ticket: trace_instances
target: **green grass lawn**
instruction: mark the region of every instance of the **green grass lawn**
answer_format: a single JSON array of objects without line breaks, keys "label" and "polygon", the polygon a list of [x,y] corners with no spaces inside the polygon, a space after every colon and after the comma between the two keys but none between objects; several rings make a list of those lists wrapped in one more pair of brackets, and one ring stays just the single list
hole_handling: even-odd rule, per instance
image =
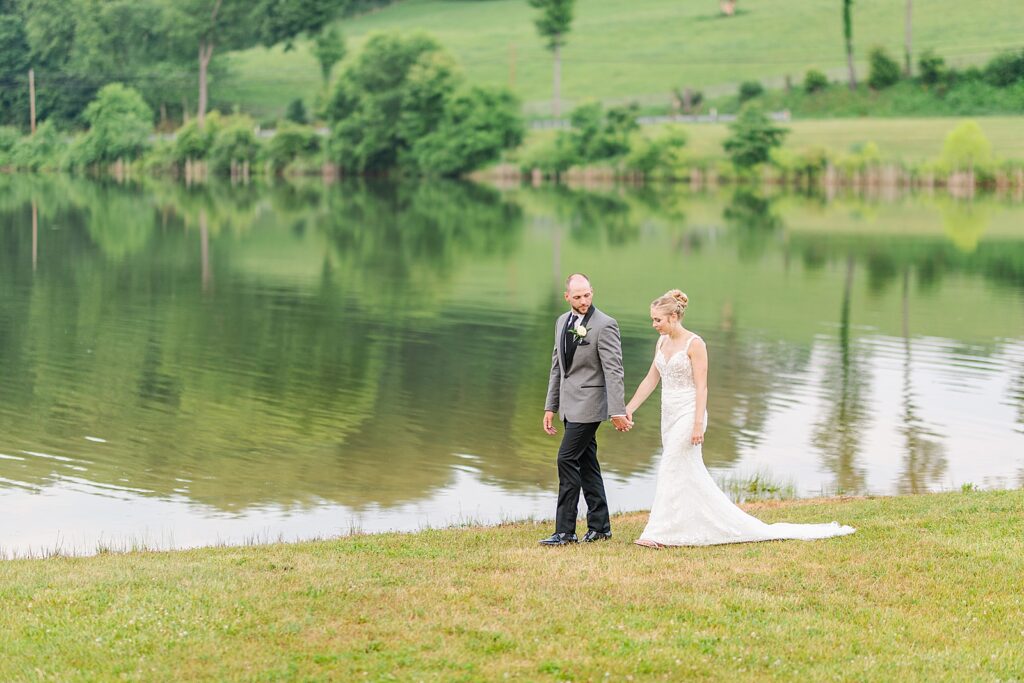
[{"label": "green grass lawn", "polygon": [[[689,86],[703,89],[708,96],[733,91],[738,82],[754,78],[778,86],[787,74],[799,83],[808,68],[818,68],[837,78],[845,74],[839,3],[819,0],[741,0],[737,17],[721,18],[716,1],[682,2],[678,0],[588,0],[576,4],[576,18],[564,52],[563,95],[570,102],[593,98],[607,101],[637,99],[646,103],[664,103],[673,87]],[[534,12],[524,0],[406,0],[373,13],[339,23],[354,55],[369,32],[383,30],[423,30],[433,35],[453,53],[473,83],[512,86],[532,112],[548,111],[551,88],[551,59],[533,27]],[[915,49],[935,48],[952,66],[978,63],[1001,49],[1021,46],[1021,23],[1002,0],[916,0],[914,31]],[[260,116],[279,116],[290,100],[301,96],[309,105],[321,88],[319,70],[306,42],[299,40],[294,49],[252,49],[228,57],[234,75],[228,83],[213,83],[212,96],[215,102],[237,105]],[[873,45],[883,45],[895,56],[903,55],[903,3],[890,0],[859,0],[854,5],[854,40],[862,79],[866,76],[866,54]]]},{"label": "green grass lawn", "polygon": [[[993,152],[997,159],[1024,159],[1024,117],[938,117],[934,118],[868,118],[796,120],[779,124],[790,130],[783,145],[788,148],[799,149],[820,146],[837,153],[848,153],[855,145],[875,142],[883,158],[913,163],[939,159],[946,135],[965,120],[976,120],[992,144]],[[688,154],[695,158],[726,158],[721,144],[730,132],[727,124],[669,124],[684,129],[688,137],[686,148]],[[528,154],[529,147],[543,144],[556,134],[548,129],[531,131],[520,150],[515,153],[516,158]],[[663,125],[643,127],[644,135],[658,136]]]},{"label": "green grass lawn", "polygon": [[635,513],[614,519],[614,540],[591,546],[545,549],[535,542],[550,531],[548,523],[353,537],[314,543],[0,562],[0,680],[503,680],[678,680],[684,678],[779,680],[1021,680],[1024,673],[1024,490],[761,504],[753,512],[767,521],[843,521],[859,528],[852,536],[813,542],[795,541],[653,551],[632,545],[647,516]]}]

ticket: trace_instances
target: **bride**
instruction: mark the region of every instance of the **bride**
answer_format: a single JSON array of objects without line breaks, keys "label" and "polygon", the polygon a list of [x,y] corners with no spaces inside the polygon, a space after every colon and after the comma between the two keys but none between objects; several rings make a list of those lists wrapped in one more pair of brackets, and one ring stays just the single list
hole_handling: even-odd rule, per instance
[{"label": "bride", "polygon": [[823,524],[764,523],[741,510],[718,487],[703,464],[702,449],[706,424],[708,354],[704,340],[681,325],[688,302],[687,295],[675,288],[651,303],[652,326],[660,334],[651,368],[626,407],[627,418],[631,423],[633,414],[651,394],[659,381],[663,379],[661,427],[663,446],[654,500],[647,526],[636,543],[647,547],[690,546],[786,539],[818,539],[854,533],[855,529],[835,522]]}]

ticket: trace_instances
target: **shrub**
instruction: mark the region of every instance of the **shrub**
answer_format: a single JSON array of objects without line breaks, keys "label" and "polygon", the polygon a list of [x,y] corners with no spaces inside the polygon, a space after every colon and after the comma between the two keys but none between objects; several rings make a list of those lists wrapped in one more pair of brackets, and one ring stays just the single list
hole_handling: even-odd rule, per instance
[{"label": "shrub", "polygon": [[7,126],[0,126],[0,166],[11,165],[12,161],[11,155],[21,138],[21,134],[16,128]]},{"label": "shrub", "polygon": [[179,163],[188,160],[199,160],[207,158],[219,131],[222,126],[222,120],[218,112],[211,112],[205,116],[205,125],[200,127],[197,119],[192,119],[178,130],[175,142],[175,157]]},{"label": "shrub", "polygon": [[66,147],[61,135],[52,122],[47,120],[37,126],[35,135],[22,137],[12,150],[10,155],[13,166],[27,171],[55,170],[61,167],[62,163],[61,156]]},{"label": "shrub", "polygon": [[982,72],[986,81],[997,87],[1007,87],[1024,80],[1024,48],[1019,52],[1005,52],[995,56],[987,63]]},{"label": "shrub", "polygon": [[299,157],[314,154],[320,150],[320,138],[311,127],[283,120],[278,127],[274,136],[270,138],[264,149],[264,157],[274,173],[279,173],[290,163]]},{"label": "shrub", "polygon": [[745,81],[739,85],[738,97],[739,101],[742,104],[763,94],[764,93],[764,89],[761,83],[757,81]]},{"label": "shrub", "polygon": [[288,120],[300,124],[306,124],[308,121],[305,106],[301,98],[296,98],[291,101],[287,107],[285,117]]},{"label": "shrub", "polygon": [[639,172],[650,178],[673,178],[681,175],[683,164],[682,152],[687,142],[687,135],[683,129],[669,127],[659,137],[652,139],[637,136],[624,162],[625,167],[629,170]]},{"label": "shrub", "polygon": [[919,72],[921,82],[926,85],[933,86],[938,84],[946,79],[948,74],[944,58],[936,54],[933,49],[928,49],[921,54],[918,61]]},{"label": "shrub", "polygon": [[576,154],[569,137],[564,134],[560,134],[543,143],[528,147],[523,153],[519,162],[521,170],[527,173],[537,169],[546,175],[556,175],[567,170],[576,163]]},{"label": "shrub", "polygon": [[247,117],[238,117],[228,123],[216,133],[216,137],[210,149],[209,156],[212,163],[214,172],[222,174],[230,171],[231,163],[254,162],[261,148],[254,132],[255,125],[253,121]]},{"label": "shrub", "polygon": [[630,134],[639,128],[636,120],[638,109],[636,104],[614,107],[605,112],[599,103],[589,103],[575,108],[570,116],[571,132],[559,134],[568,138],[569,146],[574,150],[576,163],[587,163],[613,158],[627,153],[630,148]]},{"label": "shrub", "polygon": [[811,69],[806,72],[803,84],[804,91],[810,94],[824,90],[828,85],[828,79],[824,73],[815,69]]},{"label": "shrub", "polygon": [[946,136],[943,149],[942,159],[943,163],[949,170],[962,169],[984,169],[992,162],[992,149],[991,144],[976,121],[970,120],[960,124]]},{"label": "shrub", "polygon": [[891,86],[898,82],[901,77],[901,67],[881,46],[877,46],[870,51],[869,58],[870,70],[867,84],[874,90],[881,90]]}]

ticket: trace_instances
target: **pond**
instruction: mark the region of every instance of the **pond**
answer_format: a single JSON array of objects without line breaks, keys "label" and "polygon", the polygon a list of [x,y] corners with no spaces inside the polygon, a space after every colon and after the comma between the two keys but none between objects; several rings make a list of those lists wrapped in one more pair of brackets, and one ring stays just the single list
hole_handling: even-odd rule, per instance
[{"label": "pond", "polygon": [[[648,303],[669,288],[680,287],[691,297],[686,324],[706,338],[710,356],[710,420],[704,456],[716,479],[758,476],[791,486],[797,495],[889,493],[1024,486],[1024,203],[1005,197],[813,197],[731,189],[699,193],[684,188],[495,188],[459,183],[292,183],[188,187],[149,180],[126,186],[64,177],[0,176],[0,551],[7,556],[142,546],[156,548],[328,537],[346,533],[554,516],[557,441],[540,430],[554,318],[563,311],[562,284],[567,272],[586,271],[594,281],[596,306],[618,319],[623,335],[628,397],[648,369],[656,337],[649,325]],[[656,392],[627,435],[602,427],[600,455],[612,510],[646,509],[651,501],[660,443]]]}]

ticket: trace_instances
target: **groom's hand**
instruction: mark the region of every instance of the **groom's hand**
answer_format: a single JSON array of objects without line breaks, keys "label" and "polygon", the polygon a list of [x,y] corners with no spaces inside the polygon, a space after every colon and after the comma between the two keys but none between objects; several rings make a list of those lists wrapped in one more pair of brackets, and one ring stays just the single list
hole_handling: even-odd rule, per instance
[{"label": "groom's hand", "polygon": [[632,426],[632,421],[626,416],[615,416],[611,418],[611,420],[614,426],[618,431],[623,432],[628,431]]},{"label": "groom's hand", "polygon": [[550,435],[556,435],[557,433],[556,429],[554,428],[553,421],[554,414],[553,411],[545,411],[544,415],[543,424],[543,428],[546,433]]}]

